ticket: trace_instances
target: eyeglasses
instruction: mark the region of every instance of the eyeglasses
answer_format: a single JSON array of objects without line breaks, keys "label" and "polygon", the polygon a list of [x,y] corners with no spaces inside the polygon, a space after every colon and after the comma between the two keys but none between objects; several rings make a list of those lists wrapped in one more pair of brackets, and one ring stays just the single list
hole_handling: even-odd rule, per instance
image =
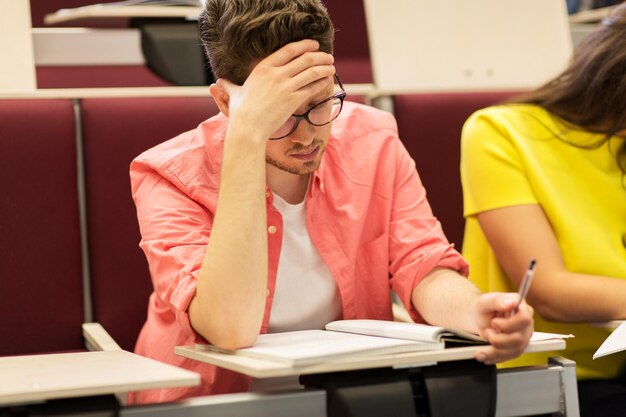
[{"label": "eyeglasses", "polygon": [[276,140],[284,138],[290,135],[295,131],[302,120],[306,120],[310,124],[317,127],[326,125],[330,123],[338,117],[342,109],[344,100],[347,94],[338,76],[335,73],[335,78],[341,91],[336,93],[330,97],[315,105],[303,114],[300,115],[294,114],[277,130],[271,135],[270,140]]}]

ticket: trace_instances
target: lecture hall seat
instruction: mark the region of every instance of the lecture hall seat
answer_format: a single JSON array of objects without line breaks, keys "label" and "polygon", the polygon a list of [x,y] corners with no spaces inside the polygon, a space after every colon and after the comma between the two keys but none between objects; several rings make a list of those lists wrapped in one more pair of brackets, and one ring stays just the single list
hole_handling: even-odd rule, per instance
[{"label": "lecture hall seat", "polygon": [[0,207],[0,356],[8,355],[80,350],[84,348],[81,330],[83,319],[83,292],[80,229],[77,190],[77,163],[74,111],[71,100],[2,99],[0,105]]},{"label": "lecture hall seat", "polygon": [[143,98],[83,99],[81,104],[83,128],[88,237],[94,320],[100,323],[123,349],[132,351],[140,329],[146,319],[148,298],[152,291],[152,287],[146,259],[138,245],[141,239],[130,188],[129,167],[132,160],[142,152],[185,131],[193,129],[200,123],[219,111],[210,97],[179,97],[175,98]]},{"label": "lecture hall seat", "polygon": [[373,80],[364,7],[362,0],[326,0],[325,4],[335,27],[335,38],[334,53],[336,70],[344,83],[372,83]]},{"label": "lecture hall seat", "polygon": [[463,203],[460,175],[460,140],[462,127],[466,119],[475,111],[481,108],[496,104],[514,95],[514,92],[464,92],[460,93],[397,94],[394,98],[394,109],[398,124],[400,138],[415,161],[417,170],[426,189],[428,200],[435,215],[439,220],[448,239],[460,251],[462,243],[464,230]]},{"label": "lecture hall seat", "polygon": [[164,87],[174,85],[160,77],[144,65],[117,65],[71,66],[48,66],[36,68],[37,87],[41,89],[56,88],[96,88],[149,87]]}]

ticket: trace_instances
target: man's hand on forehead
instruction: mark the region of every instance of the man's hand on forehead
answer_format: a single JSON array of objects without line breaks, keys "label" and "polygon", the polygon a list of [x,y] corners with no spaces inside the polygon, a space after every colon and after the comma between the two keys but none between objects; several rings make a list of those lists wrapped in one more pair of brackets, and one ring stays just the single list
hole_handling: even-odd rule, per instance
[{"label": "man's hand on forehead", "polygon": [[334,62],[334,57],[330,54],[319,51],[319,42],[307,39],[287,44],[270,55],[264,60],[271,66],[284,68],[290,76],[294,76],[309,69],[312,69],[318,66],[332,65]]},{"label": "man's hand on forehead", "polygon": [[302,40],[287,44],[262,60],[255,66],[242,86],[237,86],[225,80],[218,80],[217,86],[228,95],[228,110],[230,121],[241,120],[242,125],[255,126],[256,132],[268,137],[282,125],[288,117],[295,113],[304,105],[310,104],[311,100],[319,96],[321,100],[332,94],[333,79],[335,72],[333,55],[319,51],[319,43],[314,40]]}]

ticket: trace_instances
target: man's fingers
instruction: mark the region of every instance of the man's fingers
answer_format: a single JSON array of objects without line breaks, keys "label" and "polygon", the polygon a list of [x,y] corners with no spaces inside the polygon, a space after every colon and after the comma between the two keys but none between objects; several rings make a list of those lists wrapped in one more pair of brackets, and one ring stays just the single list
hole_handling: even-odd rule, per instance
[{"label": "man's fingers", "polygon": [[533,319],[532,313],[525,311],[523,312],[521,311],[513,316],[509,317],[496,317],[491,320],[490,327],[504,333],[511,333],[521,331],[528,328],[532,329]]},{"label": "man's fingers", "polygon": [[318,66],[304,71],[292,78],[291,80],[294,91],[301,91],[309,95],[314,95],[328,88],[329,84],[333,84],[333,77],[335,73],[335,69],[334,66]]},{"label": "man's fingers", "polygon": [[[307,93],[315,94],[320,91],[311,91],[316,89],[314,84],[320,80],[329,79],[332,83],[332,78],[336,71],[333,65],[334,59],[331,55],[319,52],[313,53],[306,53],[298,57],[282,68],[283,74],[290,78],[289,83],[290,87],[295,91],[300,90],[306,87],[313,87],[307,89]],[[324,86],[328,85],[325,81]]]},{"label": "man's fingers", "polygon": [[287,44],[268,56],[265,60],[269,65],[277,67],[285,65],[307,52],[313,52],[319,50],[319,44],[316,40],[306,39],[304,40],[298,41]]},{"label": "man's fingers", "polygon": [[528,339],[529,339],[529,335],[520,332],[512,333],[498,333],[490,329],[486,332],[486,336],[490,344],[495,348],[500,349],[505,349],[520,348],[525,347]]},{"label": "man's fingers", "polygon": [[489,312],[505,313],[510,311],[516,306],[519,299],[518,295],[514,293],[498,293],[495,292],[491,293],[486,293],[481,295],[479,307],[482,313],[491,313]]},{"label": "man's fingers", "polygon": [[518,331],[506,332],[501,332],[492,328],[485,329],[484,335],[490,344],[490,346],[481,349],[476,355],[476,359],[488,364],[496,363],[515,358],[523,352],[527,345],[532,333],[528,325],[523,325]]},{"label": "man's fingers", "polygon": [[304,40],[288,44],[272,54],[259,64],[262,67],[280,68],[282,75],[292,79],[290,83],[295,91],[320,79],[333,76],[335,72],[334,64],[334,57],[327,53],[317,51],[318,41]]},{"label": "man's fingers", "polygon": [[287,75],[291,77],[295,76],[306,70],[313,68],[327,66],[331,66],[334,62],[334,58],[332,55],[322,52],[307,52],[297,57],[284,66]]},{"label": "man's fingers", "polygon": [[515,349],[509,350],[496,349],[491,346],[477,350],[475,357],[475,359],[481,362],[489,365],[498,363],[506,361],[514,358],[518,356],[521,352]]}]

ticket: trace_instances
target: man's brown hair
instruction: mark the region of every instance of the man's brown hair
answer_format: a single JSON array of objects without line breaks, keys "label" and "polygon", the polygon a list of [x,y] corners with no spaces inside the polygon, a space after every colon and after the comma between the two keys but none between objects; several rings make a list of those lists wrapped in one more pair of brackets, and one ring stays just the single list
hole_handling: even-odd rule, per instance
[{"label": "man's brown hair", "polygon": [[248,76],[254,64],[288,43],[304,39],[314,39],[320,43],[319,51],[333,53],[334,29],[325,6],[318,0],[206,0],[205,5],[199,17],[199,34],[215,78],[224,78],[237,84],[242,84]]}]

